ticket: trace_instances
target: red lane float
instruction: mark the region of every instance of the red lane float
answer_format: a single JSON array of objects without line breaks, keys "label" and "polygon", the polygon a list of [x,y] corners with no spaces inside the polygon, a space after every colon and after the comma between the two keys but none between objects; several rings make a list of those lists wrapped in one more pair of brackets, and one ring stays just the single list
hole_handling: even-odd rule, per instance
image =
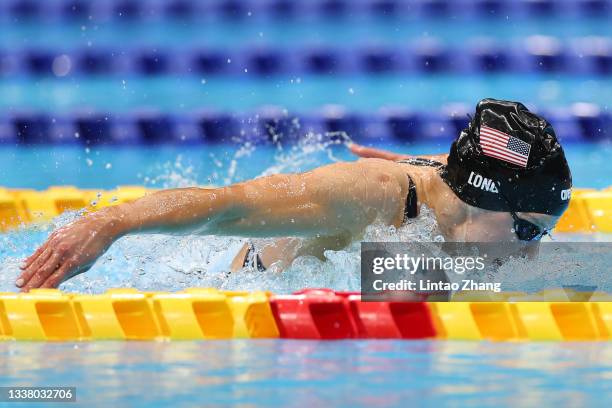
[{"label": "red lane float", "polygon": [[428,305],[423,302],[362,302],[360,295],[355,292],[337,292],[327,289],[306,289],[290,295],[272,296],[270,300],[272,310],[281,338],[308,339],[384,338],[400,338],[415,339],[436,337],[436,331],[433,318]]},{"label": "red lane float", "polygon": [[354,320],[351,315],[347,297],[338,295],[329,290],[315,290],[302,291],[292,295],[271,296],[270,301],[271,307],[281,338],[306,339],[343,339],[356,337],[357,332]]},{"label": "red lane float", "polygon": [[360,338],[393,338],[416,339],[432,338],[436,336],[436,330],[429,307],[426,303],[420,302],[362,302],[359,295],[349,296],[350,307],[357,324]]}]

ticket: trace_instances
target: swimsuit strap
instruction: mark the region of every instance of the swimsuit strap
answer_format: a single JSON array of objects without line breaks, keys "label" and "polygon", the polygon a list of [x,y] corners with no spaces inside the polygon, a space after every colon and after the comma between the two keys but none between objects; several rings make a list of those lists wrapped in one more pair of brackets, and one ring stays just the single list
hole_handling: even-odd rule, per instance
[{"label": "swimsuit strap", "polygon": [[[416,185],[411,177],[407,174],[408,180],[408,190],[404,213],[404,222],[408,219],[418,217],[418,201]],[[434,160],[416,157],[418,158],[410,158],[396,161],[400,163],[418,166],[425,166],[443,168],[444,164]]]},{"label": "swimsuit strap", "polygon": [[417,195],[416,186],[412,178],[407,174],[409,184],[408,187],[408,193],[406,199],[404,214],[404,223],[408,219],[412,218],[416,218],[418,215],[418,200]]}]

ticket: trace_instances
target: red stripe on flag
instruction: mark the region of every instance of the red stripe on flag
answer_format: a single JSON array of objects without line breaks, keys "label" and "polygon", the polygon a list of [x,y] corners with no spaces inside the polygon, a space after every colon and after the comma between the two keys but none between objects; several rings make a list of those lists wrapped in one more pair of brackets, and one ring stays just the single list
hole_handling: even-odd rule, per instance
[{"label": "red stripe on flag", "polygon": [[511,162],[515,164],[519,164],[524,167],[527,163],[526,160],[520,160],[515,158],[496,151],[484,151],[485,155],[493,157],[500,158],[506,161]]},{"label": "red stripe on flag", "polygon": [[481,139],[481,145],[487,144],[490,145],[497,146],[504,149],[507,149],[507,143],[502,143],[498,141],[492,141],[488,139],[485,140]]},{"label": "red stripe on flag", "polygon": [[507,138],[511,136],[509,135],[496,129],[491,128],[486,126],[481,126],[481,132],[484,131],[494,135],[496,135],[500,137],[504,137]]},{"label": "red stripe on flag", "polygon": [[509,140],[508,138],[504,138],[495,136],[492,136],[484,132],[482,132],[481,135],[481,140],[496,141],[500,143],[507,144]]},{"label": "red stripe on flag", "polygon": [[525,157],[513,154],[505,150],[496,148],[494,147],[487,146],[483,146],[483,151],[494,151],[520,161],[528,161]]},{"label": "red stripe on flag", "polygon": [[510,163],[518,165],[522,167],[526,167],[526,162],[521,162],[511,158],[506,157],[497,153],[488,153],[487,156],[497,158]]},{"label": "red stripe on flag", "polygon": [[483,150],[484,152],[485,148],[492,150],[496,150],[507,154],[512,157],[514,157],[521,160],[527,161],[527,157],[523,155],[517,153],[505,148],[505,146],[501,146],[501,148],[497,145],[495,145],[487,143],[481,143],[482,148],[483,146]]},{"label": "red stripe on flag", "polygon": [[480,131],[480,143],[485,155],[505,161],[524,167],[526,167],[528,159],[528,154],[525,155],[511,149],[507,146],[512,137],[496,129],[485,126],[481,126]]},{"label": "red stripe on flag", "polygon": [[525,167],[526,163],[503,155],[495,152],[488,152],[486,155],[490,157],[494,157],[513,164],[520,165],[521,167]]}]

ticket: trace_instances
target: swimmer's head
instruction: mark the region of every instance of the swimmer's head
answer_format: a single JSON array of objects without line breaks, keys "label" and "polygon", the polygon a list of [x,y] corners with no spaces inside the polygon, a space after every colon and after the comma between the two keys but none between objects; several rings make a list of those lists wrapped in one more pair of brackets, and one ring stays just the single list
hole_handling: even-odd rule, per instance
[{"label": "swimmer's head", "polygon": [[461,200],[473,206],[491,211],[536,213],[557,216],[562,214],[568,206],[571,193],[572,182],[571,173],[561,146],[550,123],[543,118],[531,112],[522,103],[489,99],[484,99],[478,103],[474,117],[467,128],[463,130],[451,147],[447,166],[442,175],[444,180]]}]

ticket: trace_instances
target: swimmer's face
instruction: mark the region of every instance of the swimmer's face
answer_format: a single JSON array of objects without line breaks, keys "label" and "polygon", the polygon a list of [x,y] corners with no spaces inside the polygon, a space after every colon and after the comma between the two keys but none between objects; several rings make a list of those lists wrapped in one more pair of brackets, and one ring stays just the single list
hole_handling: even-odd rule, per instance
[{"label": "swimmer's face", "polygon": [[[520,241],[514,231],[514,221],[510,213],[484,210],[472,207],[470,212],[470,216],[468,221],[459,228],[464,231],[456,231],[467,240],[474,242],[515,242]],[[542,230],[548,231],[552,230],[560,217],[537,213],[517,212],[517,216],[538,226]]]}]

